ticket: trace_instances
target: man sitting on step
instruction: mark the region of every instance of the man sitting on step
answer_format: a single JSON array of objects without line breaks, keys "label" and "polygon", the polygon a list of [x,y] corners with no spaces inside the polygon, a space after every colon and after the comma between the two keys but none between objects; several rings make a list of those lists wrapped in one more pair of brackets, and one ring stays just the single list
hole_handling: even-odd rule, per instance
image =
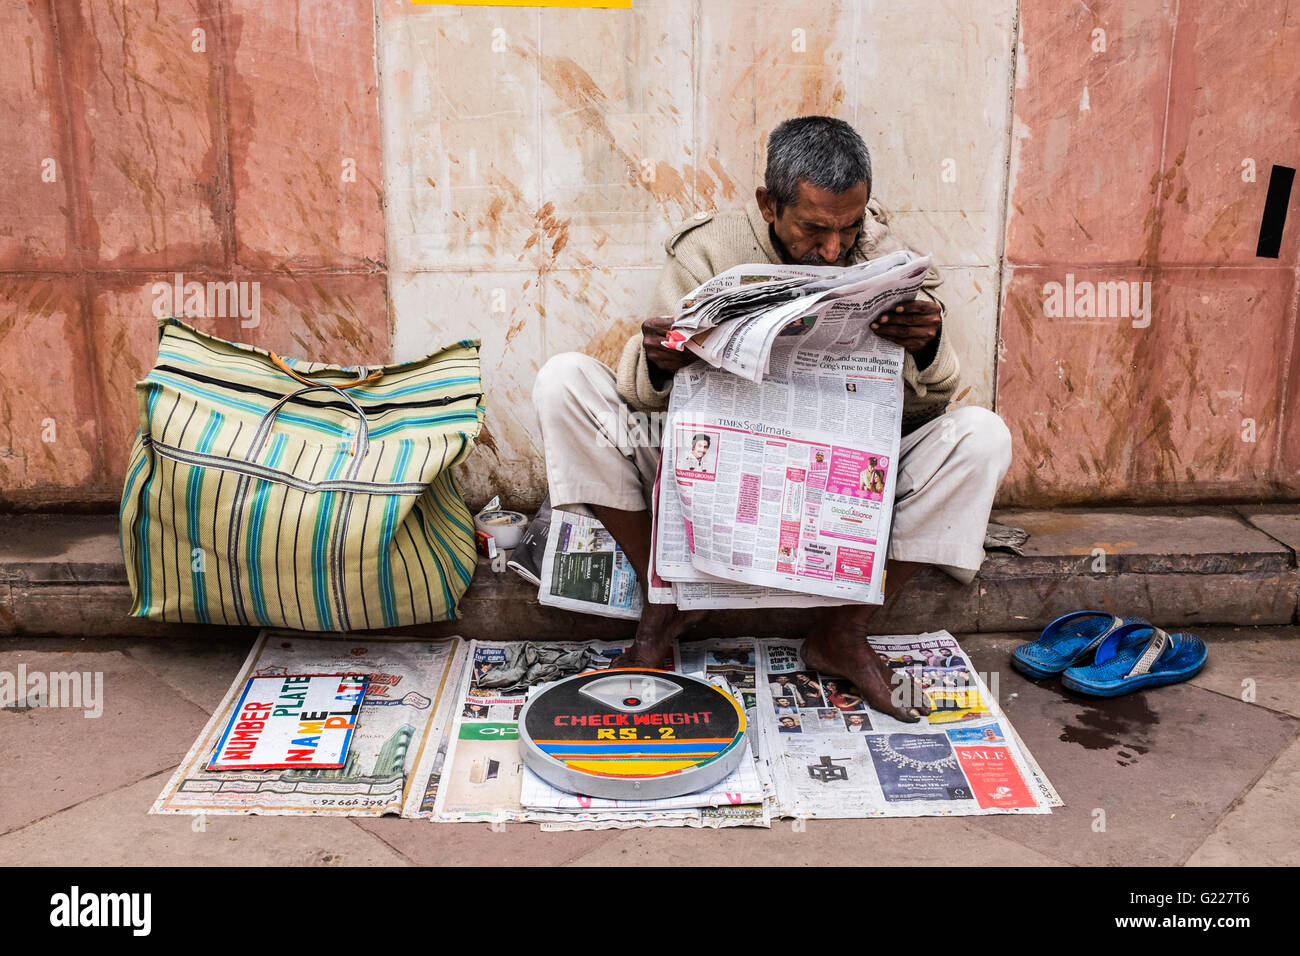
[{"label": "man sitting on step", "polygon": [[[583,353],[555,355],[538,373],[533,394],[546,452],[550,499],[555,508],[590,512],[606,526],[632,563],[644,588],[648,580],[651,522],[649,506],[659,452],[644,425],[645,415],[666,409],[674,372],[697,359],[693,354],[669,349],[664,344],[675,302],[704,281],[734,266],[757,262],[846,266],[905,247],[889,230],[884,210],[871,196],[871,163],[864,141],[846,122],[812,115],[784,121],[769,135],[764,183],[743,210],[725,214],[702,211],[668,237],[666,261],[648,317],[624,350],[616,372]],[[997,414],[974,406],[945,410],[958,385],[958,361],[944,329],[945,308],[932,292],[941,279],[932,271],[919,298],[880,317],[872,326],[880,336],[905,348],[902,432],[886,581],[891,600],[923,564],[934,564],[963,583],[970,583],[983,560],[984,534],[994,495],[1010,464],[1010,435]],[[875,709],[912,723],[929,710],[920,695],[895,693],[892,673],[864,639],[876,605],[845,605],[819,611],[826,619],[811,627],[801,653],[809,669],[850,679]],[[673,643],[700,615],[646,602],[632,649],[616,663],[620,666],[667,667]]]}]

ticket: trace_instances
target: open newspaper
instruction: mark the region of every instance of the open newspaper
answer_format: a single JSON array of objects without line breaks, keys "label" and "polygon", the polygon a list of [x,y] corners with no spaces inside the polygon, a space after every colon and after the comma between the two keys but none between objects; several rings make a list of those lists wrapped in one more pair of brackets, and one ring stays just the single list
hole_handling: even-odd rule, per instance
[{"label": "open newspaper", "polygon": [[643,601],[635,572],[625,555],[604,527],[592,516],[552,509],[547,496],[516,546],[506,566],[538,588],[539,603],[585,613],[628,619],[639,619]]},{"label": "open newspaper", "polygon": [[[714,339],[691,339],[685,344],[707,359],[676,373],[663,440],[654,530],[654,574],[673,585],[673,600],[685,607],[801,606],[849,602],[881,603],[901,430],[904,350],[872,333],[869,322],[886,309],[916,296],[930,261],[903,251],[836,273],[853,273],[852,280],[827,288],[826,269],[789,266],[741,266],[720,275],[682,301],[696,303],[685,317],[713,335],[734,327],[720,353]],[[812,273],[812,294],[774,304],[746,297],[747,308],[760,310],[728,316],[720,306],[701,316],[713,304],[733,305],[738,292],[758,288],[764,275],[778,288],[796,280],[784,276],[795,269]]]},{"label": "open newspaper", "polygon": [[[692,351],[710,365],[757,383],[779,369],[772,366],[778,339],[803,339],[802,348],[841,355],[850,354],[860,343],[871,319],[896,305],[914,298],[928,274],[931,259],[902,250],[850,267],[753,264],[733,267],[696,288],[678,303],[672,328],[666,337],[668,346]],[[785,348],[779,354],[787,360],[794,350]]]},{"label": "open newspaper", "polygon": [[[739,609],[774,607],[809,607],[848,603],[844,600],[744,584],[708,576],[683,566],[682,571],[698,578],[690,580],[667,581],[657,572],[658,530],[661,520],[667,520],[672,528],[677,518],[660,519],[659,492],[662,485],[661,477],[657,474],[653,497],[654,501],[651,537],[648,599],[650,603],[663,604],[672,603],[682,610]],[[664,465],[661,456],[660,469]]]}]

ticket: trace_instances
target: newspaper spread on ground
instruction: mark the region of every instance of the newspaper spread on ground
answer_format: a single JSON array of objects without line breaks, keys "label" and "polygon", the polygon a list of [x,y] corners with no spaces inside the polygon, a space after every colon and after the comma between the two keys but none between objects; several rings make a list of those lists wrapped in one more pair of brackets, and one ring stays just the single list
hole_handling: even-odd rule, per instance
[{"label": "newspaper spread on ground", "polygon": [[[518,659],[528,642],[474,642],[469,649],[471,663],[462,674],[446,760],[433,818],[441,822],[537,822],[545,829],[594,829],[610,827],[766,825],[768,819],[762,798],[768,791],[752,765],[733,776],[732,789],[676,801],[611,801],[559,793],[524,768],[518,741],[518,716],[530,690],[569,674],[567,668],[523,687],[528,675],[501,688],[500,671]],[[582,663],[571,671],[605,669],[630,643],[587,641],[530,645],[550,656],[562,654]],[[758,798],[758,803],[737,802],[736,794]],[[525,805],[525,791],[531,804]]]},{"label": "newspaper spread on ground", "polygon": [[[920,723],[902,723],[867,707],[857,688],[843,678],[807,669],[798,654],[801,642],[775,638],[720,638],[680,643],[676,649],[677,671],[712,680],[731,691],[746,710],[754,777],[731,792],[732,782],[713,789],[735,794],[716,806],[694,809],[682,808],[687,801],[716,802],[716,793],[666,801],[618,802],[561,794],[523,769],[517,746],[517,724],[487,731],[496,717],[511,718],[527,697],[525,692],[483,699],[467,671],[464,698],[503,710],[466,716],[452,733],[462,750],[449,753],[443,784],[458,788],[434,819],[493,822],[532,821],[547,830],[597,829],[610,827],[771,825],[774,818],[847,818],[1018,813],[1042,814],[1063,803],[996,703],[996,696],[948,632],[872,638],[872,646],[892,667],[921,682],[936,710]],[[500,645],[475,645],[476,673],[490,672]],[[588,645],[597,659],[612,659],[620,648],[592,642]],[[754,778],[761,784],[762,802],[736,803],[748,798]]]},{"label": "newspaper spread on ground", "polygon": [[918,723],[904,723],[869,708],[849,680],[808,669],[799,655],[802,641],[760,639],[757,705],[760,750],[768,757],[781,815],[809,818],[1047,813],[1063,802],[1014,732],[985,681],[948,631],[920,635],[872,637],[869,643],[888,665],[919,682],[935,709]]},{"label": "newspaper spread on ground", "polygon": [[[392,813],[452,822],[534,822],[548,830],[675,826],[769,826],[774,817],[866,817],[1048,812],[1062,802],[1000,709],[988,686],[948,632],[870,639],[889,664],[920,681],[937,710],[919,724],[903,724],[868,708],[849,681],[805,668],[797,640],[734,638],[686,642],[675,649],[678,671],[712,680],[732,692],[746,710],[750,753],[756,759],[711,793],[688,798],[627,804],[546,793],[543,781],[526,781],[518,744],[517,715],[532,688],[582,670],[607,668],[628,642],[477,642],[262,631],[224,700],[150,811],[154,813],[377,815]],[[373,692],[366,695],[347,766],[338,770],[207,771],[202,768],[248,677],[305,672],[358,671],[368,672]],[[709,806],[682,806],[694,799]]]},{"label": "newspaper spread on ground", "polygon": [[[151,813],[375,816],[398,813],[409,818],[429,814],[454,698],[468,646],[461,638],[423,639],[377,635],[322,635],[263,629],[225,697],[151,809]],[[344,767],[336,769],[238,770],[209,771],[204,768],[250,677],[361,672],[370,677]]]},{"label": "newspaper spread on ground", "polygon": [[552,508],[548,535],[542,562],[538,596],[541,604],[610,617],[635,620],[640,618],[643,600],[635,571],[622,550],[601,523],[593,517]]}]

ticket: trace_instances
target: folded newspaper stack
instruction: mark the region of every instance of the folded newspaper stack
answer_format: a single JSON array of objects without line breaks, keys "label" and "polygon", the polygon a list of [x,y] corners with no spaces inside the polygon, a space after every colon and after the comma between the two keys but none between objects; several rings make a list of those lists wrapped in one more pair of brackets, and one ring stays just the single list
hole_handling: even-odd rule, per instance
[{"label": "folded newspaper stack", "polygon": [[917,295],[931,261],[902,250],[849,268],[740,265],[700,286],[681,301],[670,337],[673,347],[689,349],[705,359],[676,373],[663,438],[653,526],[651,600],[691,608],[798,606],[881,602],[901,429],[903,349],[876,336],[869,324],[879,314]]},{"label": "folded newspaper stack", "polygon": [[552,508],[547,495],[505,565],[537,588],[540,604],[604,616],[633,620],[639,619],[642,608],[641,593],[633,567],[608,531],[592,516]]},{"label": "folded newspaper stack", "polygon": [[548,499],[549,522],[539,576],[539,604],[608,617],[639,620],[642,609],[641,591],[634,568],[612,536],[597,519],[588,515],[550,508]]}]

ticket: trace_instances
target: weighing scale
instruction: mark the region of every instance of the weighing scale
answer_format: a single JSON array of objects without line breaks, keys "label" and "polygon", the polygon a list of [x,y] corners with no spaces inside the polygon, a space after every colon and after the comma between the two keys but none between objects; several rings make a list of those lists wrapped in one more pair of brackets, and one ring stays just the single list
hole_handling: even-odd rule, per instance
[{"label": "weighing scale", "polygon": [[737,768],[745,755],[745,712],[732,696],[704,680],[656,669],[613,668],[579,674],[559,681],[532,694],[521,711],[518,724],[521,753],[525,765],[552,786],[569,793],[613,799],[658,799],[694,793],[717,785]]}]

